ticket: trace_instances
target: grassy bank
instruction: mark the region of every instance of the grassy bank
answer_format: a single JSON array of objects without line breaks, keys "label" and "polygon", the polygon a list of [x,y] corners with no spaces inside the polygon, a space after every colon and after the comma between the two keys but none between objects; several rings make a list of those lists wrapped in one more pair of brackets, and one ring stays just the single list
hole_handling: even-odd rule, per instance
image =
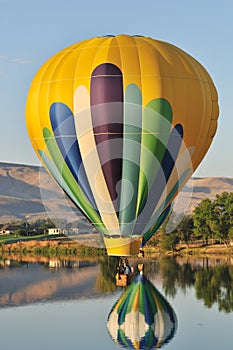
[{"label": "grassy bank", "polygon": [[57,236],[47,235],[41,234],[43,235],[38,235],[31,237],[28,236],[22,237],[11,235],[0,235],[0,244],[11,244],[19,242],[36,241],[40,241],[54,239],[59,237]]},{"label": "grassy bank", "polygon": [[233,247],[231,246],[226,247],[224,244],[218,244],[214,245],[210,245],[199,247],[185,247],[180,249],[179,252],[180,255],[202,255],[209,254],[207,255],[214,254],[226,254],[230,255],[233,254]]},{"label": "grassy bank", "polygon": [[3,258],[7,257],[9,258],[13,256],[21,256],[42,257],[46,257],[50,258],[54,257],[63,258],[74,258],[77,256],[82,257],[101,256],[106,255],[105,249],[98,248],[86,246],[73,241],[63,236],[60,237],[56,236],[44,236],[26,237],[21,237],[20,239],[17,237],[12,237],[6,236],[5,238],[1,235],[0,246],[0,254]]},{"label": "grassy bank", "polygon": [[226,247],[224,244],[213,244],[215,245],[197,246],[186,246],[182,245],[175,247],[177,248],[173,251],[168,251],[164,252],[159,249],[160,248],[154,247],[149,247],[145,249],[145,253],[150,256],[156,255],[156,256],[165,254],[166,255],[192,256],[190,255],[196,256],[217,255],[233,255],[233,247],[231,246]]}]

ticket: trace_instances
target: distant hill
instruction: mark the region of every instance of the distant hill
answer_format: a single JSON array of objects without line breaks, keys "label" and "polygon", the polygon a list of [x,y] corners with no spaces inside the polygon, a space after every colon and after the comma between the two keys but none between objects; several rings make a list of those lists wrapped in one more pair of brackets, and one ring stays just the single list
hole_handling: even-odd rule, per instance
[{"label": "distant hill", "polygon": [[[46,217],[48,216],[65,218],[69,220],[75,220],[80,213],[66,197],[55,182],[50,177],[43,167],[17,164],[0,163],[0,222],[4,222],[16,219],[22,219],[26,218],[29,220]],[[193,209],[202,199],[207,198],[213,199],[219,193],[224,191],[233,192],[233,178],[221,178],[217,177],[211,178],[191,178],[178,197],[174,210],[179,213],[183,212],[190,213]]]},{"label": "distant hill", "polygon": [[17,164],[0,163],[0,222],[4,222],[19,219],[23,219],[27,218],[29,220],[48,217],[48,214],[54,217],[64,217],[68,219],[73,220],[80,216],[80,213],[63,193],[54,180],[52,180],[50,176],[43,167]]},{"label": "distant hill", "polygon": [[187,213],[191,213],[193,210],[203,199],[208,198],[211,200],[215,199],[216,194],[220,194],[225,191],[228,192],[233,192],[233,178],[218,177],[214,177],[198,178],[194,177],[189,180],[180,193],[177,198],[176,203],[174,210],[180,213],[186,212]]}]

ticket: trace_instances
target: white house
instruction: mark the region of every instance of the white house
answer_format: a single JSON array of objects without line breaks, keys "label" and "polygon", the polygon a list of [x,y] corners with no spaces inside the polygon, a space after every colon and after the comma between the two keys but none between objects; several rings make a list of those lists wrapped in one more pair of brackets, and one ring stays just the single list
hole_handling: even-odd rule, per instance
[{"label": "white house", "polygon": [[12,232],[12,227],[10,225],[6,224],[7,225],[3,225],[0,230],[0,235],[10,235]]},{"label": "white house", "polygon": [[47,231],[48,235],[58,235],[63,234],[63,230],[59,228],[48,228]]},{"label": "white house", "polygon": [[11,231],[9,230],[0,230],[0,235],[10,235],[11,233]]}]

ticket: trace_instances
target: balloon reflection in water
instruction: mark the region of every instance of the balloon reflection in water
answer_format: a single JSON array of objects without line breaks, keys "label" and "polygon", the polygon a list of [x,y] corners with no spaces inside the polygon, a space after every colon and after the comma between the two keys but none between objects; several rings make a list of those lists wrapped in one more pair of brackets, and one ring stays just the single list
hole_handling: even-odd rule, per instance
[{"label": "balloon reflection in water", "polygon": [[170,341],[173,337],[177,328],[177,318],[175,313],[171,306],[167,301],[148,279],[141,272],[136,278],[134,282],[127,288],[113,307],[108,317],[107,327],[111,336],[116,343],[124,347],[134,349],[146,349],[159,348]]}]

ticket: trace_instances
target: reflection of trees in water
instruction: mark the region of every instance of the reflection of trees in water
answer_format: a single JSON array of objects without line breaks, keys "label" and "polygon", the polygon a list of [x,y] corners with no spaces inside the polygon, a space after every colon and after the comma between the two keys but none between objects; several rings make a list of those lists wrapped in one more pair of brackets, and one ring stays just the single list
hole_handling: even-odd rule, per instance
[{"label": "reflection of trees in water", "polygon": [[[143,260],[145,267],[145,274],[150,278],[156,279],[160,274],[162,280],[163,290],[166,296],[174,297],[180,288],[185,294],[188,288],[194,287],[196,291],[196,298],[203,301],[205,306],[211,308],[214,304],[218,304],[219,311],[229,312],[233,312],[233,266],[228,258],[219,260],[205,258],[201,259],[194,259],[186,260],[182,258],[174,258],[166,257],[158,260],[151,261]],[[102,294],[107,293],[112,293],[117,289],[115,277],[119,261],[119,257],[109,257],[107,256],[100,259],[100,269],[95,282],[95,291]],[[19,268],[28,262],[9,260],[2,260],[0,263],[0,269],[10,269]],[[57,268],[68,266],[66,261],[65,265],[61,263]],[[45,269],[48,269],[48,264],[40,263]],[[138,261],[137,259],[132,262],[135,267]],[[70,262],[71,268],[75,262]],[[89,265],[85,261],[85,267]],[[136,275],[132,278],[132,282]]]},{"label": "reflection of trees in water", "polygon": [[[228,262],[224,263],[213,259],[206,258],[187,261],[183,259],[175,259],[168,257],[164,257],[159,260],[153,261],[144,261],[145,265],[145,272],[149,277],[153,276],[156,277],[159,273],[162,278],[163,289],[166,296],[174,297],[176,294],[179,287],[185,294],[188,288],[193,287],[196,289],[196,298],[204,301],[204,305],[210,308],[215,304],[217,304],[220,311],[229,312],[233,311],[233,267]],[[116,289],[115,276],[119,259],[118,257],[104,257],[100,263],[100,272],[97,277],[95,285],[95,289],[101,293],[113,293]]]},{"label": "reflection of trees in water", "polygon": [[228,313],[233,311],[233,266],[217,266],[216,268],[208,267],[202,271],[198,271],[195,275],[195,283],[196,295],[198,299],[203,299],[205,306],[210,308],[214,303],[218,304],[219,311],[224,311]]},{"label": "reflection of trees in water", "polygon": [[160,272],[163,278],[163,287],[166,295],[172,296],[172,297],[176,295],[176,287],[180,287],[185,293],[187,288],[194,285],[195,279],[194,275],[197,270],[198,269],[187,262],[181,265],[173,259],[169,258],[162,258],[160,261]]},{"label": "reflection of trees in water", "polygon": [[203,259],[204,265],[198,265],[187,262],[180,264],[175,260],[168,258],[160,259],[160,271],[163,281],[163,287],[166,295],[175,296],[178,288],[180,288],[185,292],[188,287],[194,286],[196,291],[196,298],[204,301],[204,305],[210,308],[216,303],[218,304],[219,311],[229,312],[233,311],[233,266],[229,265],[225,265],[209,266],[207,258]]},{"label": "reflection of trees in water", "polygon": [[115,291],[116,290],[115,277],[116,272],[119,261],[119,258],[117,257],[105,256],[100,262],[100,272],[97,277],[96,280],[95,286],[95,290],[101,293],[111,293]]}]

